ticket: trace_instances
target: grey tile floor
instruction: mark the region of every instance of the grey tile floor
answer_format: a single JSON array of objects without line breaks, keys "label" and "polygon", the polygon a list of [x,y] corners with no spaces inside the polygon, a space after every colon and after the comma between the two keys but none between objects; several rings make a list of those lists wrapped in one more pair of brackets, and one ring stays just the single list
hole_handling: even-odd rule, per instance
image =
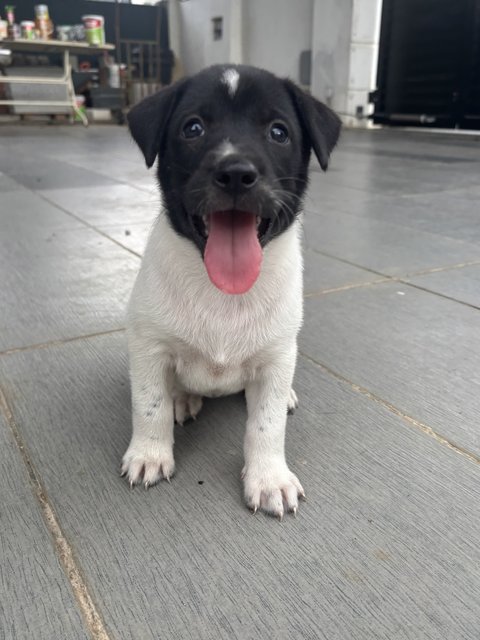
[{"label": "grey tile floor", "polygon": [[305,216],[305,318],[295,385],[301,405],[289,422],[287,445],[289,464],[301,478],[308,497],[297,516],[279,522],[244,509],[239,478],[245,410],[241,396],[208,401],[197,422],[176,430],[177,475],[172,483],[132,492],[117,473],[130,433],[130,404],[124,334],[124,311],[148,231],[160,205],[153,179],[123,127],[1,127],[0,132],[0,637],[8,639],[204,639],[445,640],[478,639],[480,614],[480,180],[480,145],[475,139],[393,131],[345,132],[326,176],[314,167]]}]

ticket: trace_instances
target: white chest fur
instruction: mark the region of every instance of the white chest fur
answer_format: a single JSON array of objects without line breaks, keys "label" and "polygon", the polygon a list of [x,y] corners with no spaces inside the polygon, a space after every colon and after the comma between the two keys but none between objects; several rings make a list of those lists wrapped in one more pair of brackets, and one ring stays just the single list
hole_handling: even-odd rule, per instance
[{"label": "white chest fur", "polygon": [[129,333],[148,342],[153,342],[163,353],[167,352],[176,372],[176,384],[187,391],[203,395],[216,395],[232,393],[244,388],[246,380],[254,378],[256,368],[268,360],[272,353],[292,344],[300,327],[302,319],[302,265],[300,245],[300,222],[296,222],[284,233],[266,246],[260,276],[250,291],[242,295],[227,295],[218,290],[210,281],[198,250],[191,242],[178,236],[171,228],[164,215],[160,215],[150,237],[129,306],[128,321]]}]

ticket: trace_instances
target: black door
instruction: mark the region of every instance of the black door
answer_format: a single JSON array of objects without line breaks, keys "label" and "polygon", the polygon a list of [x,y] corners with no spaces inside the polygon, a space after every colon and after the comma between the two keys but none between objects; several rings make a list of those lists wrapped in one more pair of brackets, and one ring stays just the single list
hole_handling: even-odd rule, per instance
[{"label": "black door", "polygon": [[375,123],[480,129],[480,0],[384,0],[383,6],[377,82],[378,88],[373,94]]}]

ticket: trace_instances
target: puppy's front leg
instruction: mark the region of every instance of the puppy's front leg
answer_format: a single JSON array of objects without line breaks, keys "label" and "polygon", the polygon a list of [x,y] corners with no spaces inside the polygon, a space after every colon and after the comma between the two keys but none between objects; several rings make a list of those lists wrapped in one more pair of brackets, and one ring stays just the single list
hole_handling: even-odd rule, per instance
[{"label": "puppy's front leg", "polygon": [[296,346],[287,354],[281,353],[271,362],[260,370],[253,381],[246,388],[248,416],[244,446],[245,466],[242,473],[246,503],[254,511],[260,508],[273,515],[282,518],[285,504],[288,510],[296,513],[299,496],[304,497],[304,491],[298,479],[288,468],[285,457],[285,431],[287,415],[287,408],[296,360]]},{"label": "puppy's front leg", "polygon": [[133,429],[131,441],[122,461],[122,475],[126,475],[131,485],[144,481],[146,488],[163,478],[169,480],[174,472],[173,444],[174,416],[172,393],[173,372],[168,355],[160,348],[147,341],[132,339],[129,342],[132,399]]}]

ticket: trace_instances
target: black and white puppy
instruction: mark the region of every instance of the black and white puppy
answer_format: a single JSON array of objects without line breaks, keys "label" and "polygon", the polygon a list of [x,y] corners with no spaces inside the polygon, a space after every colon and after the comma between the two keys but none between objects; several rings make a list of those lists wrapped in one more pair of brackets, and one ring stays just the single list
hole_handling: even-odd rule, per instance
[{"label": "black and white puppy", "polygon": [[181,81],[138,103],[127,116],[131,132],[150,168],[158,157],[158,177],[163,197],[163,211],[155,222],[129,305],[128,328],[133,409],[133,436],[123,459],[122,471],[132,485],[141,482],[147,487],[174,474],[174,425],[198,414],[203,398],[245,391],[248,415],[244,445],[245,463],[242,474],[246,503],[252,510],[262,509],[281,518],[285,509],[295,513],[304,490],[286,463],[284,446],[287,411],[298,404],[292,386],[297,354],[297,335],[302,322],[302,266],[299,217],[308,176],[309,159],[312,147],[324,171],[339,135],[340,121],[330,109],[301,90],[293,83],[251,66],[214,66]]}]

